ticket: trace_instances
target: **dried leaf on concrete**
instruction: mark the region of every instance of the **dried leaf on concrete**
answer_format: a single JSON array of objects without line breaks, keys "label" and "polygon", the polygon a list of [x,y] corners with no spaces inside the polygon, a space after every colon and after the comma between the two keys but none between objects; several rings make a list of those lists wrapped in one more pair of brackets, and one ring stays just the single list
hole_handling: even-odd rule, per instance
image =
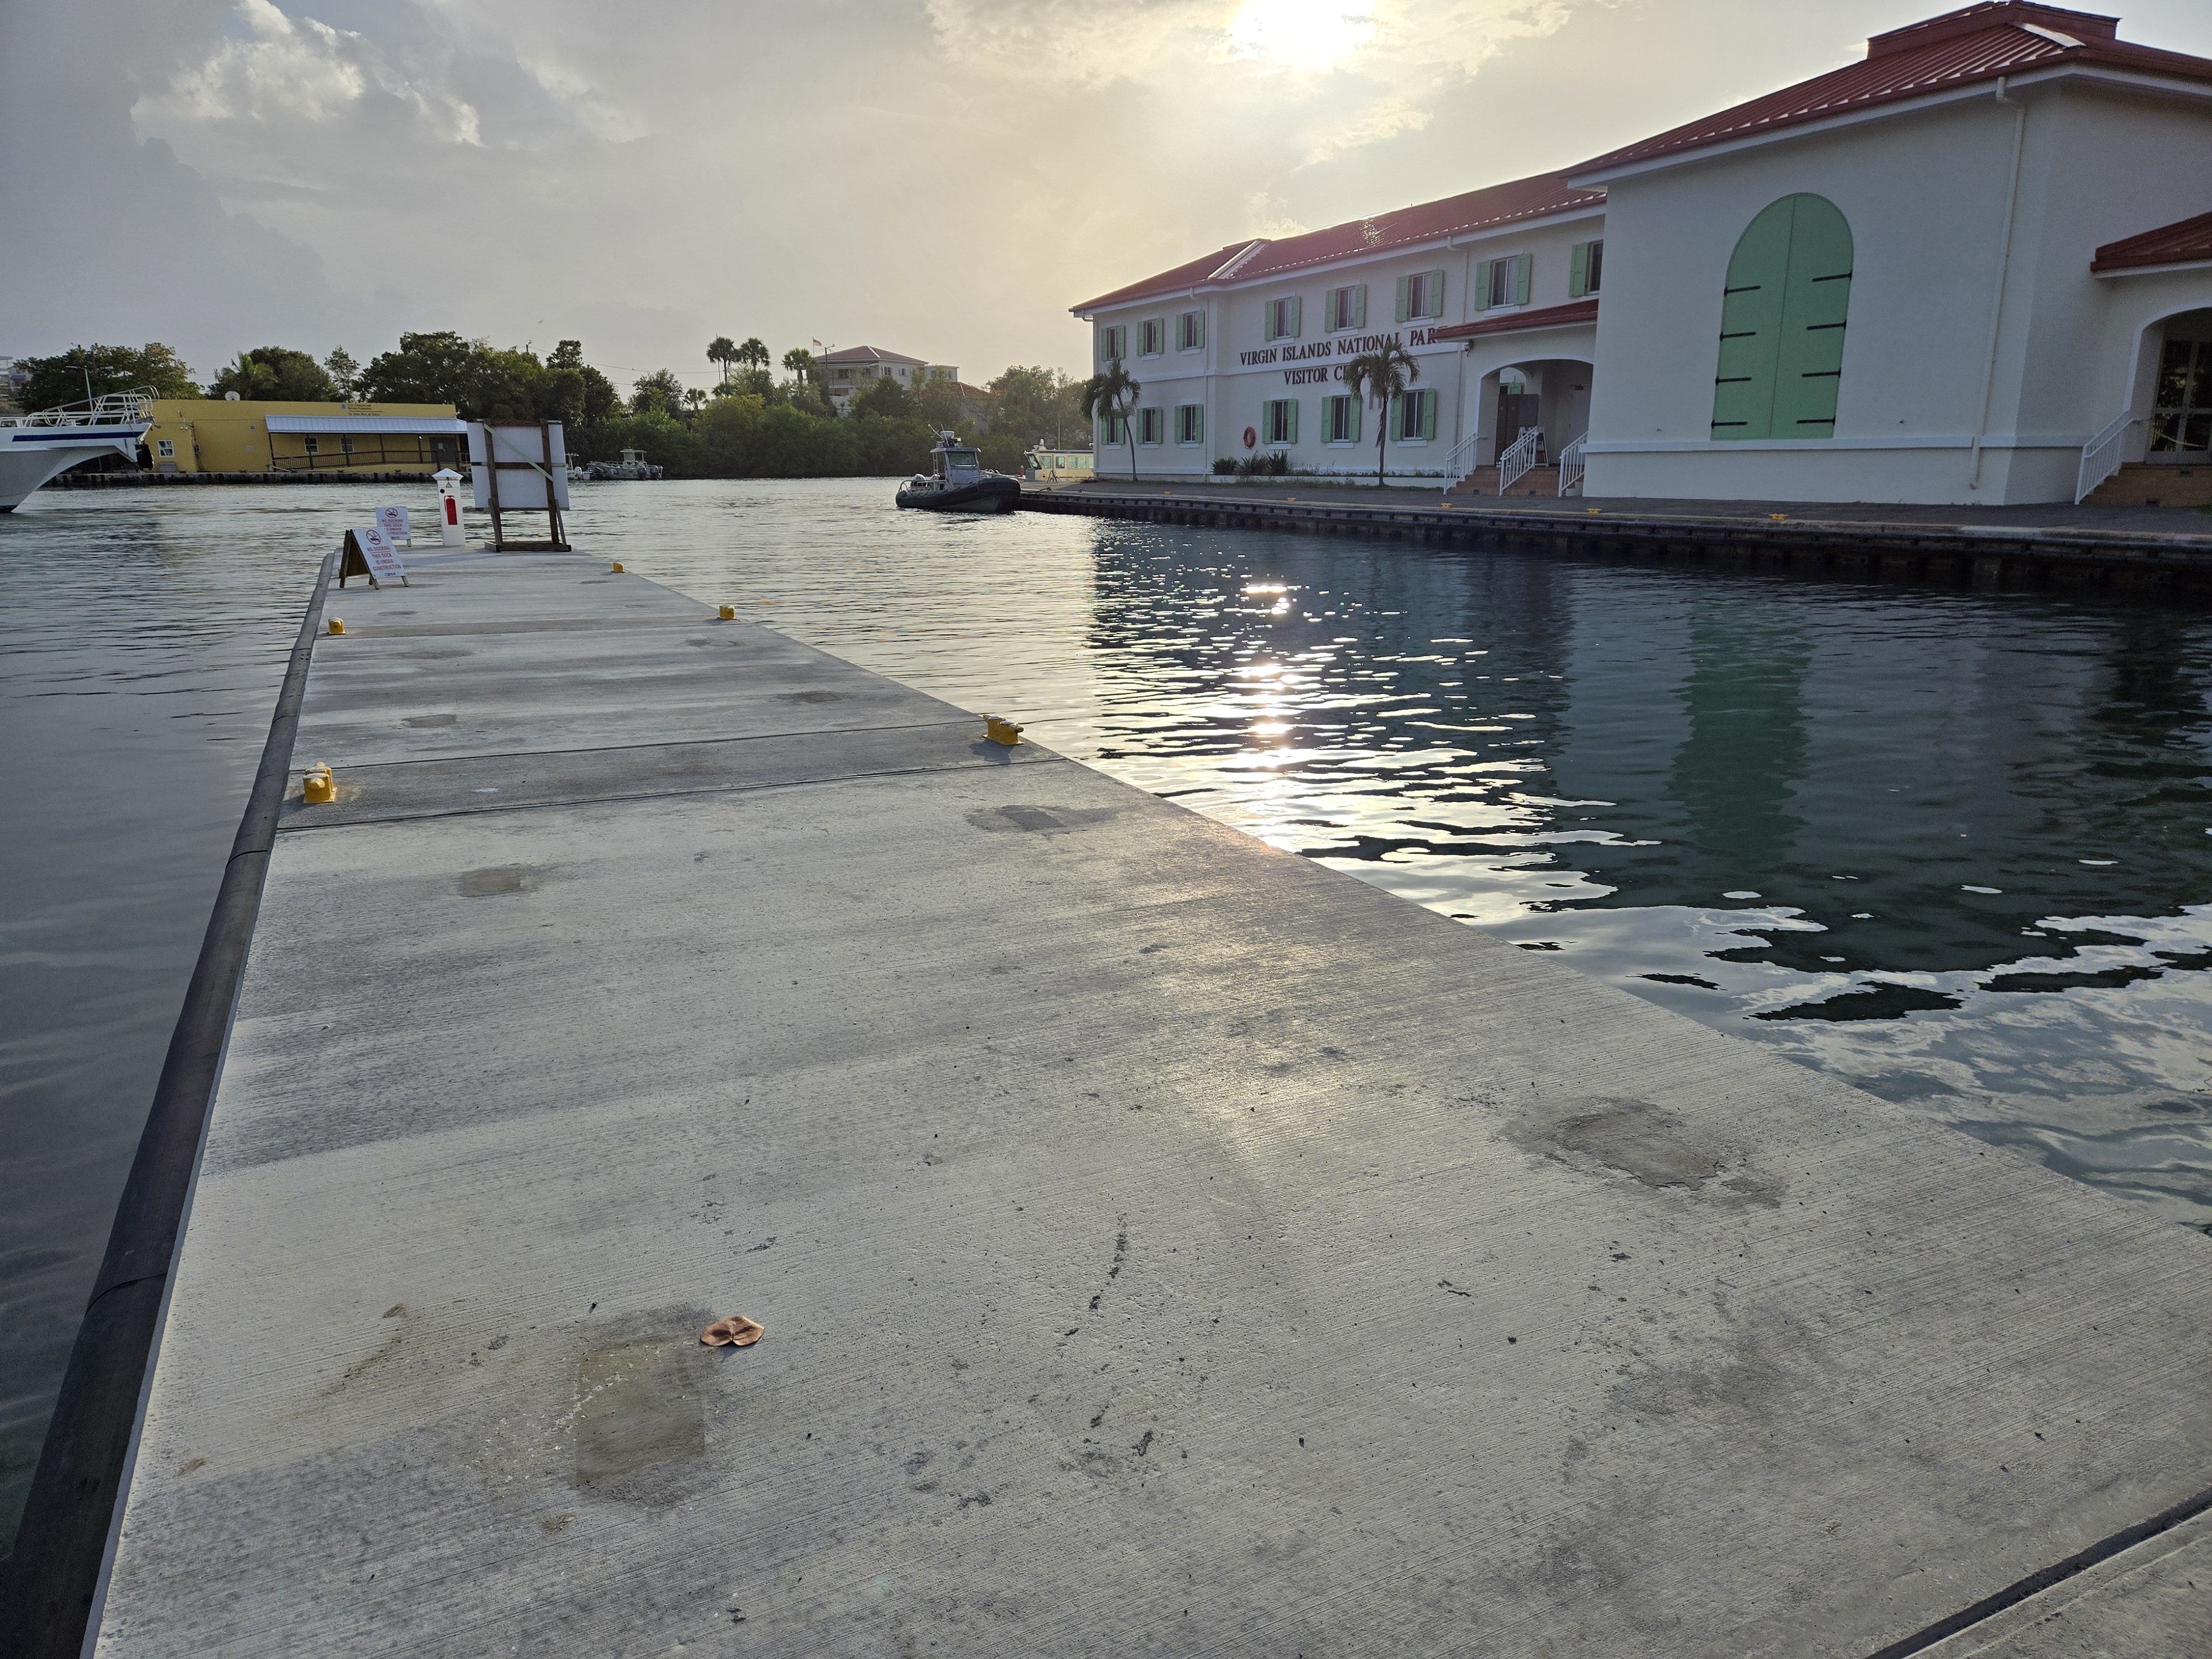
[{"label": "dried leaf on concrete", "polygon": [[709,1346],[747,1346],[756,1343],[764,1333],[764,1326],[745,1316],[733,1316],[720,1320],[709,1326],[702,1334],[701,1342]]}]

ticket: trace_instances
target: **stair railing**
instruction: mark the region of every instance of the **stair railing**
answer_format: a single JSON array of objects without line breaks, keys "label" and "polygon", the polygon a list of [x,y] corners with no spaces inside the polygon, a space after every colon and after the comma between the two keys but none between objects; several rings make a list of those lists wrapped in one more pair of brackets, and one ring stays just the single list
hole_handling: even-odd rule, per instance
[{"label": "stair railing", "polygon": [[1498,463],[1498,490],[1502,495],[1537,465],[1541,453],[1543,436],[1541,428],[1523,428],[1510,446],[1500,454]]},{"label": "stair railing", "polygon": [[1481,434],[1476,434],[1465,438],[1453,448],[1447,459],[1444,469],[1447,493],[1476,469],[1475,455]]},{"label": "stair railing", "polygon": [[1571,490],[1579,492],[1585,471],[1585,447],[1587,433],[1572,439],[1559,453],[1558,495],[1564,497]]},{"label": "stair railing", "polygon": [[2118,471],[2122,464],[2123,441],[2128,429],[2135,423],[2136,418],[2124,411],[2106,427],[2083,447],[2078,471],[2075,503],[2078,505],[2094,490]]}]

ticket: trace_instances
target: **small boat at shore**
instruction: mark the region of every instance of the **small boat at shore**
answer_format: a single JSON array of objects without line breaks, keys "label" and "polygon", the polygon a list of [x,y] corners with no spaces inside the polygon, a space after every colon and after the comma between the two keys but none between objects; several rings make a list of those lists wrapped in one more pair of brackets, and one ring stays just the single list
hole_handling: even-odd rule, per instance
[{"label": "small boat at shore", "polygon": [[570,462],[568,475],[571,483],[592,481],[642,481],[660,479],[664,470],[659,465],[646,462],[642,449],[623,448],[619,462]]},{"label": "small boat at shore", "polygon": [[931,472],[914,475],[897,492],[896,502],[900,508],[984,513],[1012,512],[1022,492],[1019,480],[981,467],[979,450],[959,443],[954,433],[945,431],[930,453]]},{"label": "small boat at shore", "polygon": [[116,453],[133,461],[150,425],[151,391],[142,390],[104,396],[85,402],[23,415],[0,416],[0,514],[10,511],[51,478],[70,465],[103,454]]}]

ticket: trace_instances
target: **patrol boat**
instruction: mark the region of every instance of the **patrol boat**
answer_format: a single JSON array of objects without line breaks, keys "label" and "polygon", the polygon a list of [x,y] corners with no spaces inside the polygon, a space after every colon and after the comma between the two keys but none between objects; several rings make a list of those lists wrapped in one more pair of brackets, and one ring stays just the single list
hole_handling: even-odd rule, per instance
[{"label": "patrol boat", "polygon": [[151,390],[105,395],[89,401],[22,415],[0,416],[0,514],[11,511],[45,483],[75,463],[106,453],[118,453],[133,461],[150,424]]},{"label": "patrol boat", "polygon": [[896,498],[898,507],[1000,514],[1012,510],[1022,491],[1018,479],[981,468],[979,450],[959,443],[954,433],[945,430],[930,454],[931,472],[914,475],[898,491]]}]

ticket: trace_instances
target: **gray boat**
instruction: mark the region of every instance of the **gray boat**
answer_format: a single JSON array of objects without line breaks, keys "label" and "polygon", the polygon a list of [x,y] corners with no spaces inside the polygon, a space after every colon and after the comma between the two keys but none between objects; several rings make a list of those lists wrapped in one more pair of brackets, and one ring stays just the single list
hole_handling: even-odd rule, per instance
[{"label": "gray boat", "polygon": [[981,467],[979,450],[959,443],[953,432],[940,432],[938,445],[930,452],[931,472],[914,475],[896,493],[896,504],[900,508],[1000,514],[1012,510],[1022,491],[1018,479]]}]

